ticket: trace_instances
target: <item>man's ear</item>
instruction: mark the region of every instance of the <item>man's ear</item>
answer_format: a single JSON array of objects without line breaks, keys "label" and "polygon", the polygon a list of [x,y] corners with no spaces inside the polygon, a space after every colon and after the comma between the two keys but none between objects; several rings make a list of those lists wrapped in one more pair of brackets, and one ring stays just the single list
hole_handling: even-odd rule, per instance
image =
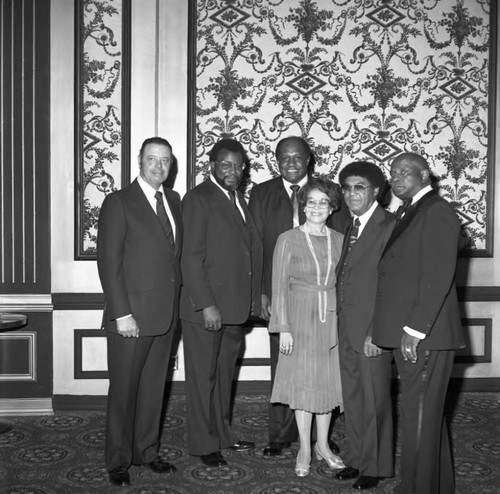
[{"label": "man's ear", "polygon": [[430,174],[428,170],[426,169],[425,169],[420,172],[421,173],[422,181],[424,182],[428,182],[430,179]]}]

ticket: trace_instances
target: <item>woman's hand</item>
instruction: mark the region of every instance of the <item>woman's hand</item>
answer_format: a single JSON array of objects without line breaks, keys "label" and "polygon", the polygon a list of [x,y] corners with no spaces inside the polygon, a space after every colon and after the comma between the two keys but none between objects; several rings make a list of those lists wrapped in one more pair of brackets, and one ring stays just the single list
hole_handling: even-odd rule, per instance
[{"label": "woman's hand", "polygon": [[293,337],[292,333],[288,332],[281,332],[280,335],[280,352],[287,356],[292,354],[293,350]]}]

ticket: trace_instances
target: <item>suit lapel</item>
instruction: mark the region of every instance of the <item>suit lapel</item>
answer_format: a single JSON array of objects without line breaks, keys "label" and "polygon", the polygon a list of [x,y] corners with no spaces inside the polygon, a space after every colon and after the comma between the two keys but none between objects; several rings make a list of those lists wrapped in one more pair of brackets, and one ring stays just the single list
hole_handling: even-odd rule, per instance
[{"label": "suit lapel", "polygon": [[414,219],[422,209],[423,207],[430,198],[437,194],[436,190],[431,190],[417,201],[417,203],[409,208],[402,219],[397,223],[387,243],[383,252],[382,257],[397,240],[407,228]]},{"label": "suit lapel", "polygon": [[136,179],[131,185],[131,198],[135,203],[135,209],[140,215],[142,222],[148,225],[153,234],[163,243],[170,248],[171,248],[163,229],[163,228],[157,216],[142,189]]},{"label": "suit lapel", "polygon": [[349,259],[353,264],[360,258],[367,254],[370,250],[373,244],[372,240],[377,234],[377,226],[383,219],[383,213],[379,205],[375,210],[362,231],[360,236],[352,248]]},{"label": "suit lapel", "polygon": [[344,236],[343,241],[342,250],[339,262],[336,268],[336,272],[337,278],[340,271],[341,267],[345,261],[347,257],[348,252],[349,240],[353,226],[353,221],[351,216],[351,219],[346,225],[344,232]]},{"label": "suit lapel", "polygon": [[[222,190],[209,179],[206,182],[214,200],[222,214],[224,216],[238,228],[242,233],[246,243],[250,245],[250,240],[246,226],[242,219],[241,214],[232,204],[226,192]],[[245,217],[248,222],[250,215],[245,203],[243,207],[244,200],[241,193],[237,190],[236,197],[242,208],[245,213]]]},{"label": "suit lapel", "polygon": [[178,203],[174,201],[170,189],[163,187],[163,191],[171,212],[172,214],[175,225],[175,250],[176,254],[180,252],[182,241],[182,236],[183,232],[182,229],[181,212]]}]

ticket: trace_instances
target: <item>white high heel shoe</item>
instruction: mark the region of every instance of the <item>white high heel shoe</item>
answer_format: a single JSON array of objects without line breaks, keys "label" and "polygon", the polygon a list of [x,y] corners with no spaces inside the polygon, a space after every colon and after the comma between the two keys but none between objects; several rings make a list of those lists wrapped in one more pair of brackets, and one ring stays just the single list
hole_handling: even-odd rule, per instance
[{"label": "white high heel shoe", "polygon": [[311,460],[309,457],[309,462],[307,463],[302,463],[299,461],[300,451],[299,449],[299,454],[298,452],[297,457],[295,469],[295,474],[299,477],[304,477],[308,475],[310,471],[310,464]]},{"label": "white high heel shoe", "polygon": [[345,465],[341,459],[341,458],[332,453],[331,452],[331,456],[324,456],[319,450],[317,442],[314,447],[314,450],[317,460],[325,460],[328,465],[330,469],[335,470],[345,468]]}]

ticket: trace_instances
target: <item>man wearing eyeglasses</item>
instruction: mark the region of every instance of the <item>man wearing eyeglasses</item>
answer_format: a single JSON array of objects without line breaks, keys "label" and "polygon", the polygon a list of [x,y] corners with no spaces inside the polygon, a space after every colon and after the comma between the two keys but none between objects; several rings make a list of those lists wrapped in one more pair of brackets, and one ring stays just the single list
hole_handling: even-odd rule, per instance
[{"label": "man wearing eyeglasses", "polygon": [[[249,207],[263,243],[264,263],[262,285],[262,305],[261,318],[269,322],[271,309],[272,271],[273,252],[278,238],[280,234],[305,222],[305,213],[299,207],[297,195],[301,188],[307,183],[312,167],[313,157],[309,145],[305,139],[297,136],[290,136],[278,141],[275,153],[280,175],[253,187],[250,196]],[[293,411],[286,405],[275,403],[270,405],[268,432],[269,442],[262,452],[264,456],[269,457],[278,455],[299,437]],[[273,384],[279,355],[279,334],[270,334],[271,388]],[[344,208],[330,216],[327,225],[342,233],[344,225],[349,216],[348,209]],[[339,450],[335,444],[331,444],[332,451],[337,454]]]},{"label": "man wearing eyeglasses", "polygon": [[393,436],[391,393],[391,353],[373,345],[371,320],[373,316],[378,276],[378,263],[396,221],[393,215],[382,208],[377,199],[385,187],[386,180],[379,167],[370,162],[358,161],[349,164],[340,171],[339,178],[343,195],[352,217],[346,228],[342,253],[337,269],[337,310],[339,321],[339,352],[348,452],[344,460],[347,466],[336,474],[338,480],[358,479],[353,484],[354,489],[363,490],[375,488],[381,477],[393,477],[394,467],[392,442]]},{"label": "man wearing eyeglasses", "polygon": [[186,193],[182,205],[183,221],[185,225],[181,263],[183,281],[181,308],[186,378],[188,434],[188,449],[190,454],[201,458],[202,463],[210,467],[220,467],[228,465],[221,450],[229,448],[238,452],[254,448],[253,442],[235,438],[230,422],[230,403],[232,382],[237,359],[244,336],[242,325],[253,315],[260,315],[260,293],[262,262],[262,247],[252,218],[242,194],[238,191],[248,160],[243,146],[234,139],[222,139],[214,145],[209,155],[211,174],[207,180]]},{"label": "man wearing eyeglasses", "polygon": [[453,470],[449,439],[443,412],[447,388],[453,365],[455,349],[464,347],[464,336],[454,282],[460,233],[460,222],[451,205],[432,188],[430,168],[426,160],[418,154],[404,153],[394,159],[390,171],[392,192],[408,206],[404,215],[395,227],[380,259],[377,293],[373,322],[373,342],[379,346],[391,349],[397,366],[400,378],[400,417],[402,444],[401,463],[401,483],[395,491],[401,494],[451,494],[455,491]]}]

